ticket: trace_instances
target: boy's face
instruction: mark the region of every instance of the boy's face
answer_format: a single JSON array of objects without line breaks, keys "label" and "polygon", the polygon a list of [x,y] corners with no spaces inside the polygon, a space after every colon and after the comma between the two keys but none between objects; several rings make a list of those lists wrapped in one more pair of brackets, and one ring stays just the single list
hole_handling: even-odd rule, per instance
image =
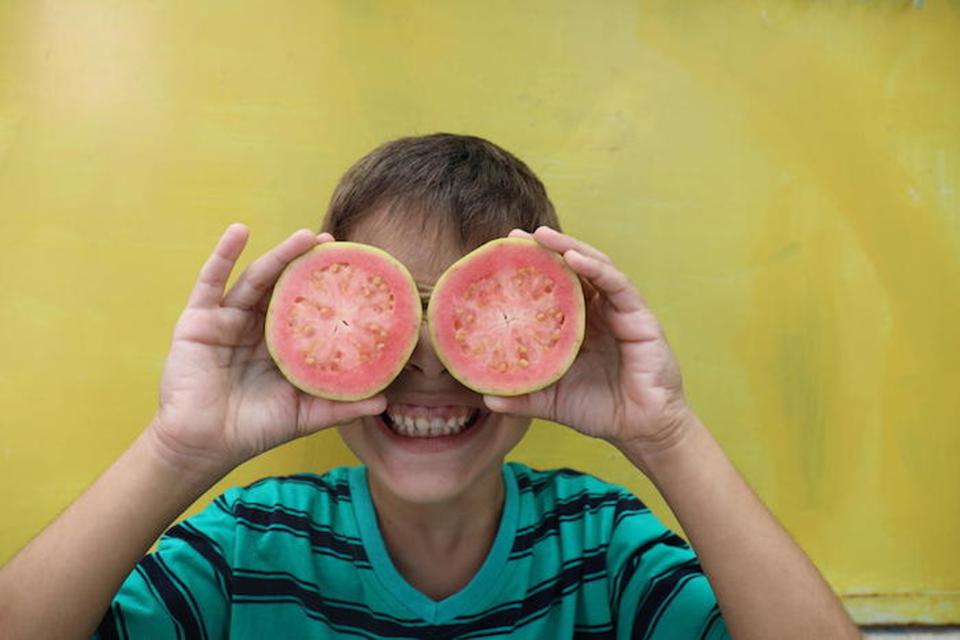
[{"label": "boy's face", "polygon": [[[490,483],[499,473],[504,456],[520,441],[530,425],[530,419],[491,413],[485,408],[480,395],[466,388],[448,374],[433,350],[424,321],[421,329],[419,342],[405,369],[384,392],[388,401],[387,416],[368,417],[337,428],[345,443],[368,468],[372,482],[401,499],[417,503],[434,503],[456,498],[473,486]],[[347,239],[380,247],[402,262],[413,275],[425,304],[434,284],[448,266],[462,255],[454,239],[440,236],[431,230],[425,232],[412,223],[406,229],[379,212],[364,219]],[[456,434],[439,437],[413,437],[401,434],[395,424],[418,419],[458,430],[465,419],[466,428]]]}]

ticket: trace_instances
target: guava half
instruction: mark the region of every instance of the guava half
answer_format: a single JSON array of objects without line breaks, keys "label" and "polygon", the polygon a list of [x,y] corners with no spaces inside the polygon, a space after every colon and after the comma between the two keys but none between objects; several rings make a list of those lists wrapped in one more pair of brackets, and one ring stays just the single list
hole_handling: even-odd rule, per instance
[{"label": "guava half", "polygon": [[354,242],[322,243],[290,263],[276,283],[267,312],[265,335],[268,350],[281,371],[292,384],[310,394],[334,400],[357,400],[373,396],[389,385],[402,370],[417,344],[422,317],[422,306],[413,277],[400,262],[381,249]]},{"label": "guava half", "polygon": [[560,255],[527,238],[504,238],[488,242],[451,265],[435,285],[428,308],[428,327],[434,350],[451,375],[464,385],[480,393],[504,396],[520,395],[542,389],[562,377],[577,356],[585,332],[585,308],[583,292],[578,276],[567,266]]}]

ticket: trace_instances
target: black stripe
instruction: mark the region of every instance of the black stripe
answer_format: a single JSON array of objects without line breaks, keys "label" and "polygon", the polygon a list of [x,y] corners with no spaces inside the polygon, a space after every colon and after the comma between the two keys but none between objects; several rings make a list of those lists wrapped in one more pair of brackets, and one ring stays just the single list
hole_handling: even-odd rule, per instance
[{"label": "black stripe", "polygon": [[518,492],[523,493],[530,490],[531,482],[530,476],[525,473],[518,471],[515,477],[517,484]]},{"label": "black stripe", "polygon": [[[604,544],[584,551],[581,556],[566,560],[560,564],[559,570],[561,575],[567,568],[578,566],[586,560],[592,565],[597,558],[604,557],[604,576],[606,572],[606,562],[605,557],[608,546]],[[455,619],[459,621],[468,621],[492,615],[515,606],[522,605],[524,599],[519,599],[499,603],[481,612],[461,615]],[[553,576],[527,587],[526,593],[529,595],[555,583],[557,577]],[[593,577],[585,582],[593,581]]]},{"label": "black stripe", "polygon": [[156,554],[155,558],[163,570],[174,584],[178,591],[184,595],[187,601],[194,618],[197,620],[202,634],[201,640],[206,640],[207,634],[201,610],[190,588],[186,585],[174,571],[172,571],[165,561],[162,554]]},{"label": "black stripe", "polygon": [[614,520],[621,518],[628,513],[644,512],[648,508],[634,496],[620,492],[610,492],[602,494],[581,493],[574,498],[557,504],[557,508],[545,513],[539,522],[518,530],[510,555],[511,560],[529,555],[533,546],[538,542],[551,536],[559,534],[561,522],[573,522],[581,519],[590,512],[615,505]]},{"label": "black stripe", "polygon": [[695,561],[678,566],[662,574],[655,579],[651,588],[642,599],[634,618],[634,624],[631,637],[635,640],[641,640],[654,630],[663,613],[688,581],[703,574],[700,565]]},{"label": "black stripe", "polygon": [[118,601],[115,605],[116,612],[116,616],[119,621],[120,625],[120,637],[124,640],[128,640],[130,637],[129,633],[123,613],[121,604]]},{"label": "black stripe", "polygon": [[187,521],[173,527],[166,532],[166,536],[184,541],[207,561],[214,570],[221,588],[228,600],[232,597],[232,572],[231,568],[225,559],[218,545],[211,539],[205,535]]},{"label": "black stripe", "polygon": [[335,501],[350,502],[352,498],[348,481],[342,481],[334,483],[327,480],[320,476],[309,474],[294,474],[285,476],[274,476],[263,478],[243,487],[244,492],[272,482],[282,483],[305,484],[331,496]]},{"label": "black stripe", "polygon": [[[143,560],[135,566],[135,570],[150,592],[153,597],[158,601],[162,601],[161,596],[145,571],[143,565]],[[183,638],[183,631],[180,624],[171,618],[173,623],[172,626],[179,640]]]},{"label": "black stripe", "polygon": [[573,640],[614,640],[616,636],[611,624],[609,629],[604,629],[593,630],[587,629],[582,629],[579,627],[575,627],[573,635]]},{"label": "black stripe", "polygon": [[[529,591],[525,599],[504,610],[464,625],[466,633],[476,629],[472,637],[499,635],[505,627],[511,631],[532,623],[549,614],[554,604],[578,590],[584,583],[607,578],[605,551],[573,561],[554,579],[542,583],[533,594]],[[456,638],[466,637],[458,628]]]},{"label": "black stripe", "polygon": [[201,621],[194,616],[185,598],[171,581],[153,556],[147,556],[139,563],[149,581],[178,625],[178,638],[180,628],[188,639],[206,637],[205,630],[202,629]]},{"label": "black stripe", "polygon": [[622,499],[618,501],[614,512],[613,523],[615,529],[622,520],[630,516],[641,514],[650,513],[649,507],[633,494],[622,494]]},{"label": "black stripe", "polygon": [[711,610],[706,621],[704,628],[699,637],[699,640],[704,640],[708,638],[712,630],[716,624],[723,624],[722,616],[717,604],[715,604]]},{"label": "black stripe", "polygon": [[579,630],[587,632],[598,632],[608,630],[613,628],[613,624],[609,621],[604,623],[590,624],[579,624],[575,625],[575,630]]},{"label": "black stripe", "polygon": [[555,482],[558,476],[573,478],[583,477],[589,475],[582,472],[569,468],[560,468],[547,471],[542,471],[535,469],[530,470],[538,476],[537,480],[533,480],[531,476],[524,472],[517,473],[517,483],[519,492],[523,493],[529,491],[536,495]]},{"label": "black stripe", "polygon": [[[278,578],[282,578],[296,584],[299,588],[319,594],[323,591],[322,586],[313,581],[304,579],[286,571],[270,571],[239,567],[235,569],[235,576],[249,579],[248,585],[255,585],[257,579],[269,580]],[[368,615],[392,621],[401,624],[416,624],[421,619],[416,617],[402,618],[372,609],[367,602],[363,601],[358,602],[332,597],[329,590],[321,596],[325,602],[333,605],[364,612]],[[237,595],[236,601],[241,601],[246,598],[258,598],[256,591],[248,588],[246,592]]]},{"label": "black stripe", "polygon": [[101,640],[120,640],[120,636],[117,629],[118,626],[114,609],[116,603],[109,607],[97,628],[97,633]]},{"label": "black stripe", "polygon": [[313,512],[301,509],[297,509],[278,503],[266,503],[239,499],[234,504],[234,515],[236,515],[236,506],[241,505],[248,508],[261,510],[267,512],[276,511],[280,511],[290,516],[302,519],[317,529],[330,531],[331,535],[340,540],[350,543],[358,544],[362,542],[361,538],[357,536],[353,536],[337,532],[330,524],[318,523],[313,520]]},{"label": "black stripe", "polygon": [[[567,513],[572,513],[578,511],[578,505],[582,505],[585,499],[593,498],[594,502],[613,499],[617,494],[610,492],[597,493],[592,492],[588,489],[583,489],[562,499],[558,498],[553,502],[554,506],[551,510],[547,511],[542,514],[545,517],[558,512]],[[538,523],[534,523],[518,529],[518,533],[522,532],[535,528]]]},{"label": "black stripe", "polygon": [[293,603],[299,605],[306,615],[324,622],[329,626],[340,631],[358,631],[386,637],[401,635],[409,635],[408,630],[415,625],[405,624],[371,615],[369,609],[365,611],[335,604],[330,599],[320,595],[316,588],[309,587],[287,574],[278,573],[271,575],[261,572],[257,577],[238,570],[235,574],[235,603],[258,604],[268,604],[280,602]]},{"label": "black stripe", "polygon": [[463,638],[502,634],[506,630],[513,630],[533,622],[548,614],[554,604],[579,588],[582,584],[607,577],[605,552],[599,552],[567,563],[559,575],[540,583],[531,589],[523,600],[498,605],[495,610],[474,616],[469,620],[440,625],[426,625],[406,619],[399,619],[384,615],[374,615],[365,604],[350,604],[323,596],[313,587],[287,574],[245,571],[238,569],[234,572],[235,602],[248,604],[285,602],[298,604],[310,618],[321,620],[333,628],[374,637],[409,637],[412,631],[429,638]]},{"label": "black stripe", "polygon": [[[656,609],[647,626],[651,632],[658,628],[663,616],[682,591],[685,586],[698,577],[703,576],[702,571],[692,575],[688,575],[678,580],[673,588]],[[648,632],[643,635],[645,637],[650,633]]]},{"label": "black stripe", "polygon": [[279,507],[264,509],[239,502],[234,504],[234,514],[238,524],[258,531],[279,530],[308,540],[315,553],[353,561],[359,567],[370,568],[369,559],[362,544],[351,542],[349,538],[335,533],[328,527],[314,523],[310,518],[287,511]]},{"label": "black stripe", "polygon": [[688,548],[687,544],[682,538],[671,531],[667,530],[657,537],[648,541],[634,550],[623,563],[618,570],[614,578],[611,591],[613,599],[611,606],[614,610],[619,610],[622,596],[640,565],[645,554],[653,548],[662,544],[677,548]]},{"label": "black stripe", "polygon": [[219,495],[214,499],[213,504],[215,506],[222,512],[226,515],[232,518],[235,517],[231,506],[227,502],[224,495]]}]

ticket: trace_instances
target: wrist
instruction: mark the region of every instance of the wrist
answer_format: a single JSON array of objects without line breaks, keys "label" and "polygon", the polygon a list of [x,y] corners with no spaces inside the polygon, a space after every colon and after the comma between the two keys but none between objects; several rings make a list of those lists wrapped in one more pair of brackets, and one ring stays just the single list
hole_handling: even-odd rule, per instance
[{"label": "wrist", "polygon": [[193,485],[204,486],[204,490],[226,475],[236,465],[218,456],[184,446],[168,435],[169,431],[158,416],[153,419],[148,427],[138,439],[136,445],[156,468],[162,473],[172,474]]},{"label": "wrist", "polygon": [[620,452],[649,476],[655,472],[657,468],[669,464],[692,446],[697,433],[705,427],[693,411],[685,407],[670,419],[665,421],[665,425],[652,436],[639,436],[613,444],[621,451]]}]

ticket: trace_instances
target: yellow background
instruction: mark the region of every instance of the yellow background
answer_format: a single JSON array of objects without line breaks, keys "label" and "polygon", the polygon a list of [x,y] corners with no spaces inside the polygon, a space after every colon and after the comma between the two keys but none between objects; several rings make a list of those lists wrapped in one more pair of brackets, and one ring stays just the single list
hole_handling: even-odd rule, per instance
[{"label": "yellow background", "polygon": [[[429,3],[97,0],[4,0],[0,13],[0,561],[9,557],[115,459],[150,419],[169,335],[198,268],[220,231],[234,219],[250,224],[254,235],[244,263],[300,226],[317,226],[336,178],[359,156],[389,137],[445,130],[486,136],[525,158],[544,180],[569,231],[605,249],[639,284],[664,325],[682,364],[689,398],[738,466],[838,590],[858,621],[960,622],[960,330],[960,4],[945,2],[655,2]],[[553,425],[538,425],[515,455],[534,466],[575,466],[632,487],[671,525],[676,524],[651,486],[611,448]],[[215,490],[266,475],[353,462],[333,431],[273,451],[232,473]]]}]

